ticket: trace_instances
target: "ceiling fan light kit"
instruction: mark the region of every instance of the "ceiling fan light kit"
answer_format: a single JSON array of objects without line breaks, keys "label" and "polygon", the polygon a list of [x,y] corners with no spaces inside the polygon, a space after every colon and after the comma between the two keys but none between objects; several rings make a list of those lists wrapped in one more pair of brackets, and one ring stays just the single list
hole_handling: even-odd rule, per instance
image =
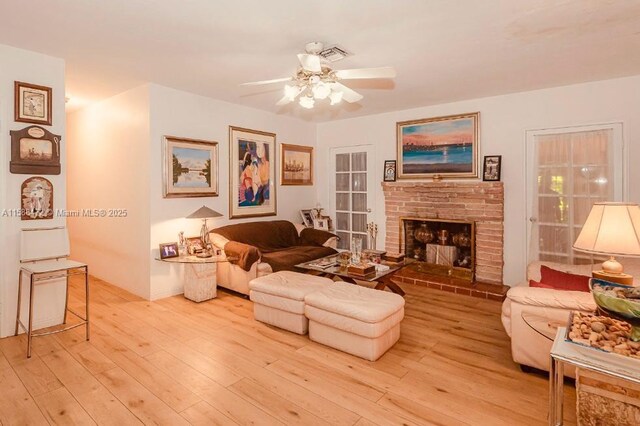
[{"label": "ceiling fan light kit", "polygon": [[250,86],[290,81],[291,83],[284,86],[284,96],[275,104],[281,106],[293,102],[299,95],[303,94],[298,101],[299,105],[307,109],[312,109],[315,105],[315,100],[324,100],[328,98],[331,106],[338,104],[343,100],[350,103],[359,102],[364,96],[340,83],[338,80],[378,78],[394,78],[396,74],[392,67],[370,68],[333,71],[328,60],[319,54],[323,51],[323,44],[319,42],[313,42],[306,45],[306,53],[297,55],[300,65],[294,77],[268,80],[246,83],[241,84]]}]

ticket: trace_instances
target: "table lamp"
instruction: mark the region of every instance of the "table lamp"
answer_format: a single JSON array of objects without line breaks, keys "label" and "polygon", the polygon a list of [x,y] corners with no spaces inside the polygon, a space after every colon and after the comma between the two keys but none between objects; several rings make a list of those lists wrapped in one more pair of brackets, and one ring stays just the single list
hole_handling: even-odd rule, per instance
[{"label": "table lamp", "polygon": [[574,249],[579,251],[610,256],[610,258],[602,264],[602,271],[593,271],[593,277],[617,283],[629,285],[633,285],[633,276],[624,273],[623,266],[616,260],[614,256],[640,257],[640,208],[637,204],[623,203],[601,202],[593,205],[588,217],[580,233],[573,246]]},{"label": "table lamp", "polygon": [[190,219],[202,219],[203,221],[201,232],[201,237],[203,244],[206,249],[210,244],[209,232],[207,225],[207,219],[219,217],[223,216],[222,214],[205,206],[203,206],[185,218]]}]

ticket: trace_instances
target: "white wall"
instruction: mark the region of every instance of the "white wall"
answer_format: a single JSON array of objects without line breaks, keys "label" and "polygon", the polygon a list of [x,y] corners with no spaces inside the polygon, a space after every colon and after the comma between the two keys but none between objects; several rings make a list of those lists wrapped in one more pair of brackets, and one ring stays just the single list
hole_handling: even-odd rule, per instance
[{"label": "white wall", "polygon": [[[367,144],[375,146],[376,182],[382,181],[383,160],[396,158],[396,122],[445,115],[481,111],[481,146],[479,156],[502,154],[502,180],[505,184],[505,259],[504,280],[506,285],[515,285],[524,278],[526,262],[526,226],[528,222],[525,201],[525,130],[611,122],[624,122],[624,136],[631,165],[628,176],[630,201],[640,202],[640,168],[636,167],[640,159],[640,76],[630,77],[465,101],[368,116],[319,124],[317,128],[317,188],[319,200],[324,206],[329,206],[332,191],[329,187],[331,168],[330,149],[334,147]],[[376,203],[374,211],[375,220],[381,228],[380,235],[385,236],[384,199],[381,188],[377,186]]]},{"label": "white wall", "polygon": [[[87,263],[91,274],[125,289],[142,297],[149,298],[149,262],[147,253],[149,237],[149,171],[150,167],[149,150],[149,87],[145,85],[128,91],[68,115],[68,206],[70,211],[97,210],[106,212],[104,217],[85,215],[68,218],[73,258]],[[119,216],[121,210],[126,216]]]},{"label": "white wall", "polygon": [[[52,118],[52,126],[43,126],[53,133],[62,136],[61,151],[62,173],[56,176],[46,175],[45,177],[52,182],[54,189],[54,209],[66,209],[66,157],[64,60],[7,46],[0,45],[0,183],[0,213],[6,213],[4,209],[20,209],[21,199],[20,189],[22,182],[31,176],[9,173],[9,164],[11,156],[10,130],[20,130],[31,124],[14,122],[14,81],[21,81],[51,87],[53,91]],[[22,228],[61,226],[65,225],[65,217],[55,217],[51,220],[22,221],[19,216],[15,217],[0,214],[0,264],[1,268],[0,283],[0,336],[12,335],[14,331],[17,295],[17,284],[19,265],[19,233]],[[49,283],[37,287],[34,311],[34,327],[50,326],[61,322],[64,305],[64,283]],[[27,313],[28,289],[23,298],[23,312]],[[26,324],[26,315],[22,322]]]},{"label": "white wall", "polygon": [[[315,125],[295,119],[282,116],[152,84],[150,88],[151,100],[151,120],[150,191],[151,199],[150,210],[151,236],[147,254],[151,260],[151,300],[181,293],[180,266],[154,261],[159,243],[177,241],[179,231],[184,230],[187,236],[198,236],[202,221],[183,219],[204,204],[225,216],[209,221],[209,228],[245,221],[284,219],[300,222],[298,210],[316,206],[316,191],[314,186],[283,186],[279,185],[280,156],[279,145],[285,143],[315,146]],[[259,218],[229,220],[229,125],[237,126],[276,133],[278,149],[276,154],[277,188],[277,216]],[[219,197],[162,199],[162,135],[168,135],[215,141],[219,142]]]}]

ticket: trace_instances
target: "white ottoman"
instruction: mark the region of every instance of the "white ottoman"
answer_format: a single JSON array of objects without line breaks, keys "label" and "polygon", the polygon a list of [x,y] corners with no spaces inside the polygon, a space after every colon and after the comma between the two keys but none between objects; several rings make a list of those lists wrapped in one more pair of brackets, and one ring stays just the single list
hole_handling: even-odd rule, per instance
[{"label": "white ottoman", "polygon": [[304,314],[304,299],[307,294],[320,290],[333,283],[331,279],[287,271],[281,271],[253,279],[249,282],[250,298],[254,303],[254,316],[256,320],[299,334],[306,334],[308,330],[308,321]]},{"label": "white ottoman", "polygon": [[305,314],[309,320],[309,338],[314,341],[371,361],[375,361],[397,342],[400,336],[400,323],[404,315],[404,299],[397,294],[363,287],[342,282],[336,282],[329,286],[316,292],[308,294],[305,298]]}]

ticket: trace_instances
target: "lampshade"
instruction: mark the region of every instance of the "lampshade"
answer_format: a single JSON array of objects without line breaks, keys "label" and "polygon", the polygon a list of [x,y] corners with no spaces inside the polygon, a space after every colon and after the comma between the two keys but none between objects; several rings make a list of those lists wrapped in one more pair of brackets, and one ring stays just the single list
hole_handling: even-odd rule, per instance
[{"label": "lampshade", "polygon": [[594,204],[580,233],[573,246],[574,249],[585,252],[614,256],[640,257],[640,205],[627,203],[607,203]]},{"label": "lampshade", "polygon": [[222,214],[205,206],[203,206],[185,218],[192,219],[202,219],[219,217],[223,216]]}]

